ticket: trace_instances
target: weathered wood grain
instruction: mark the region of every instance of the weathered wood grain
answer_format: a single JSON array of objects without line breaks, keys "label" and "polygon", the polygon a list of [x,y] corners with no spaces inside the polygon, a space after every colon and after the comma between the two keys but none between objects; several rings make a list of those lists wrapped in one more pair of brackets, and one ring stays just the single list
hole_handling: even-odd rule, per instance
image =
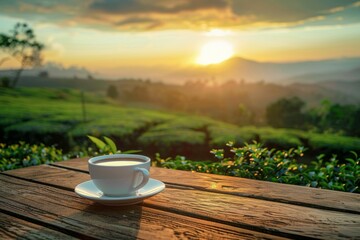
[{"label": "weathered wood grain", "polygon": [[340,238],[360,238],[360,215],[356,214],[338,212],[311,208],[294,205],[241,197],[201,191],[197,190],[176,189],[168,188],[166,193],[157,195],[150,199],[145,201],[145,203],[159,206],[166,206],[167,211],[182,212],[187,212],[220,220],[235,224],[253,226],[259,229],[267,229],[274,233],[279,232],[301,236],[325,239]]},{"label": "weathered wood grain", "polygon": [[[166,183],[190,186],[195,188],[221,192],[256,198],[307,206],[311,207],[328,209],[351,212],[360,213],[360,194],[357,194],[306,187],[261,181],[242,178],[191,172],[152,167],[151,170],[151,177],[158,179]],[[87,158],[82,158],[58,162],[53,165],[67,167],[78,170],[84,171],[88,171]]]},{"label": "weathered wood grain", "polygon": [[19,219],[15,217],[0,213],[0,239],[4,240],[9,239],[29,239],[33,240],[37,239],[41,240],[46,239],[60,239],[65,240],[72,239],[76,239],[76,238],[48,228],[32,223]]},{"label": "weathered wood grain", "polygon": [[46,165],[32,166],[34,167],[22,168],[3,172],[3,174],[8,175],[14,176],[28,180],[37,182],[44,183],[51,186],[51,185],[68,190],[73,191],[73,190],[77,184],[87,181],[91,179],[89,174],[55,167]]},{"label": "weathered wood grain", "polygon": [[[302,236],[325,239],[355,237],[360,237],[360,214],[354,214],[316,209],[294,205],[249,198],[225,194],[209,192],[191,188],[168,188],[164,192],[145,201],[145,206],[149,206],[180,214],[196,217],[242,227],[256,229],[260,231],[267,231],[275,234],[284,235],[291,237]],[[69,175],[69,170],[52,167],[46,165],[37,167],[38,174],[34,174],[31,169],[26,170],[25,168],[20,171],[9,171],[4,174],[10,174],[25,178],[33,181],[37,181],[52,185],[60,184],[58,179],[66,179]],[[78,172],[72,172],[72,181],[62,181],[60,186],[72,189],[78,184],[89,179],[89,174]]]},{"label": "weathered wood grain", "polygon": [[73,192],[14,178],[0,174],[0,209],[4,209],[18,215],[24,216],[28,219],[32,219],[66,230],[68,234],[82,234],[84,239],[87,236],[99,239],[189,239],[257,239],[261,238],[268,239],[281,239],[280,237],[214,222],[198,219],[140,205],[136,205],[127,207],[108,207],[92,203],[92,202],[79,197]]}]

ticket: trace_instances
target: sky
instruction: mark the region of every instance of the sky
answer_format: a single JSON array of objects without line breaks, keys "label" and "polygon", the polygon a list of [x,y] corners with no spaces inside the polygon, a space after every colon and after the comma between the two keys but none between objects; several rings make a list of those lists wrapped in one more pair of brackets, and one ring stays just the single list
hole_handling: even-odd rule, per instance
[{"label": "sky", "polygon": [[[65,0],[61,1],[39,0],[1,0],[0,5],[0,33],[8,33],[17,22],[26,22],[34,29],[37,39],[46,45],[44,52],[45,61],[54,62],[67,66],[76,65],[99,72],[112,72],[116,75],[116,69],[127,67],[139,67],[203,65],[220,62],[230,57],[237,56],[261,62],[289,62],[354,57],[360,57],[360,1],[356,0],[184,0]],[[13,61],[7,61],[0,68],[14,67],[17,63]]]}]

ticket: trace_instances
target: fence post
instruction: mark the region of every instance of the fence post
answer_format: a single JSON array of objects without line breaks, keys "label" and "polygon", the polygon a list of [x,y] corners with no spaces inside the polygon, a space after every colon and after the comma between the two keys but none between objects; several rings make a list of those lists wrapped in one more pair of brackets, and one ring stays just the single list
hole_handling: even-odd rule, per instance
[{"label": "fence post", "polygon": [[86,114],[85,101],[84,92],[82,89],[81,93],[81,97],[82,109],[83,121],[85,124],[86,120]]}]

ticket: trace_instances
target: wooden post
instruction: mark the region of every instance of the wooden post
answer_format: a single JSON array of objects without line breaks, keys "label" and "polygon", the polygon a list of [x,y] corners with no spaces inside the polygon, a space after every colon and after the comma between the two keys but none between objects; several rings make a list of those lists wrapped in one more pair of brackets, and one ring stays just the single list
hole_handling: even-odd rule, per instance
[{"label": "wooden post", "polygon": [[86,120],[86,111],[85,104],[84,91],[81,91],[81,97],[82,109],[83,121],[85,124]]}]

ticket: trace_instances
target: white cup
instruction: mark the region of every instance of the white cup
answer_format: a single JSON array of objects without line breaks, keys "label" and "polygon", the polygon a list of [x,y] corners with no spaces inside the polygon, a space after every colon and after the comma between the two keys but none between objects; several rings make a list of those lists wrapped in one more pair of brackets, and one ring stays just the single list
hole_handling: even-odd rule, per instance
[{"label": "white cup", "polygon": [[149,172],[151,159],[147,156],[132,154],[114,154],[112,155],[106,155],[90,158],[88,161],[89,172],[93,182],[99,190],[108,196],[126,196],[134,194],[139,189],[143,187],[149,181]]}]

